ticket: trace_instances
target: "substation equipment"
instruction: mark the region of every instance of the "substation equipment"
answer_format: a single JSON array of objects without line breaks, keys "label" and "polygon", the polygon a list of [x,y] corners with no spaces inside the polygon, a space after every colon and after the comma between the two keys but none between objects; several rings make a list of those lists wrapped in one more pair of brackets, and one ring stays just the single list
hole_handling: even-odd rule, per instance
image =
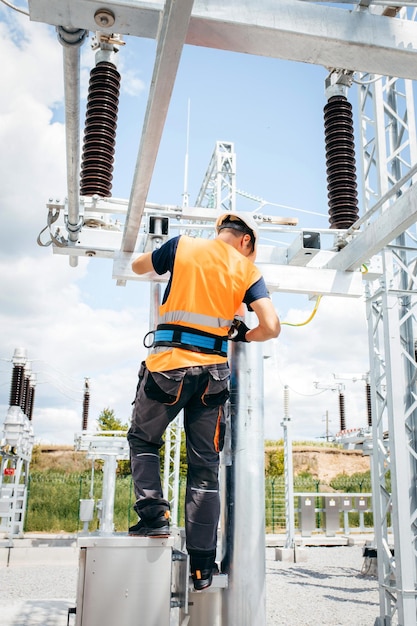
[{"label": "substation equipment", "polygon": [[24,348],[16,348],[12,360],[13,365],[9,406],[3,425],[0,442],[0,531],[10,538],[23,536],[29,480],[29,465],[31,460],[34,441],[34,433],[32,422],[36,382],[36,375],[33,373]]},{"label": "substation equipment", "polygon": [[[29,0],[30,20],[55,25],[63,51],[64,65],[68,194],[65,202],[49,201],[47,226],[54,253],[67,255],[74,267],[80,256],[113,258],[113,277],[120,286],[131,280],[144,280],[131,272],[132,257],[178,232],[212,237],[214,221],[221,210],[236,210],[236,169],[233,143],[218,142],[194,207],[185,196],[182,206],[152,205],[146,201],[183,46],[194,45],[320,65],[327,69],[324,118],[330,228],[304,231],[293,222],[257,213],[261,240],[257,261],[271,291],[360,298],[365,294],[368,320],[372,417],[372,468],[375,539],[377,549],[380,609],[375,626],[416,625],[417,556],[416,535],[417,501],[417,428],[415,331],[416,191],[417,154],[413,86],[417,76],[417,25],[412,1],[363,0],[331,4],[294,0],[269,1],[215,0],[145,1]],[[90,607],[98,565],[102,584],[111,585],[111,602],[119,605],[125,626],[139,623],[132,596],[142,582],[132,577],[128,585],[122,572],[134,572],[138,562],[147,581],[146,593],[159,598],[166,608],[163,618],[151,613],[145,624],[163,626],[177,609],[180,623],[193,625],[252,626],[265,624],[265,582],[262,472],[251,472],[263,464],[262,400],[258,397],[262,379],[262,355],[253,344],[236,347],[232,356],[235,404],[231,406],[230,452],[223,455],[224,498],[221,552],[228,578],[223,588],[190,600],[179,575],[168,576],[166,565],[172,559],[181,561],[170,540],[161,546],[136,543],[133,551],[122,552],[131,541],[104,536],[84,540],[76,624],[107,624],[103,591],[84,622],[82,616]],[[154,68],[129,201],[110,199],[120,76],[115,63],[126,35],[156,39]],[[91,73],[82,158],[80,137],[80,49],[90,32],[95,34],[96,64]],[[363,215],[359,218],[352,111],[348,97],[353,84],[359,95],[358,113],[360,134],[356,156],[362,164]],[[285,232],[289,246],[262,245],[263,235]],[[158,303],[160,283],[151,279],[154,317]],[[172,447],[178,446],[178,424],[172,432]],[[388,543],[388,525],[393,529],[393,550]],[[101,621],[93,621],[96,607],[101,606]],[[164,583],[155,569],[163,561]],[[250,432],[237,430],[251,419]],[[54,228],[62,219],[66,229]]]}]

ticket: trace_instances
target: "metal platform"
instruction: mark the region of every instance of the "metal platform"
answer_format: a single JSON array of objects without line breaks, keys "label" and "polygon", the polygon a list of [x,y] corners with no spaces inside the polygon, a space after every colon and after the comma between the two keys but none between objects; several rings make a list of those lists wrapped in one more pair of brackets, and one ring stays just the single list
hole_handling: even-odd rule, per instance
[{"label": "metal platform", "polygon": [[174,538],[161,539],[135,538],[127,536],[95,537],[80,537],[79,542],[80,551],[77,599],[76,626],[113,626],[118,623],[122,623],[126,626],[136,626],[140,621],[148,626],[170,626],[171,596],[175,592],[179,602],[185,602],[185,598],[179,596],[179,589],[173,589],[173,577],[171,576],[172,554],[174,547]]}]

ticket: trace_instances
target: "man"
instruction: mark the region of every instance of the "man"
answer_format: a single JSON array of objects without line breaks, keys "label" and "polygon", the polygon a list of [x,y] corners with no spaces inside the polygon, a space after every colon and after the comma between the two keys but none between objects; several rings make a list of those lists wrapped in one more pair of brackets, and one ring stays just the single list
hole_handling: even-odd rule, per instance
[{"label": "man", "polygon": [[[165,537],[169,535],[169,504],[163,497],[160,478],[159,455],[163,434],[171,421],[183,408],[187,453],[187,482],[185,502],[186,547],[189,554],[192,579],[196,590],[203,590],[211,585],[215,561],[220,502],[218,481],[219,453],[222,448],[225,428],[223,407],[229,395],[228,382],[230,374],[227,358],[228,337],[234,341],[263,341],[279,336],[280,323],[267,291],[263,278],[253,262],[256,253],[257,229],[252,219],[228,212],[217,219],[216,226],[217,235],[214,240],[198,239],[182,236],[169,240],[157,250],[140,255],[131,265],[136,274],[146,274],[153,271],[160,275],[170,272],[170,276],[159,313],[159,323],[154,333],[153,350],[141,367],[131,425],[128,435],[133,479],[137,501],[134,507],[141,520],[129,529],[129,534],[150,537]],[[244,302],[257,316],[258,324],[250,330],[242,321],[234,320],[235,314]]]}]

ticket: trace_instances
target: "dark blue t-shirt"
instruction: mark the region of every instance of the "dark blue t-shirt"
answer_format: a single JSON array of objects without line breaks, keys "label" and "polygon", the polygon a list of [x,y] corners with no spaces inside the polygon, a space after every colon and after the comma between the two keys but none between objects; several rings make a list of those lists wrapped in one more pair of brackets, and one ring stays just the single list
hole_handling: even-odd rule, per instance
[{"label": "dark blue t-shirt", "polygon": [[[157,274],[162,275],[168,272],[172,273],[164,293],[163,299],[163,303],[165,303],[169,294],[172,282],[172,278],[175,256],[180,236],[177,236],[169,240],[158,249],[152,252],[152,264]],[[263,276],[261,278],[252,285],[246,292],[243,301],[247,306],[257,300],[269,296]]]}]

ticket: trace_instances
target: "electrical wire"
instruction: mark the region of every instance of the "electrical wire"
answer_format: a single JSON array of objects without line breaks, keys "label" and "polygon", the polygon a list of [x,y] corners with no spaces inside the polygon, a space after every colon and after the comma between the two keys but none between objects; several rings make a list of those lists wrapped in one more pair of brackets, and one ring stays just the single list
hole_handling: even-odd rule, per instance
[{"label": "electrical wire", "polygon": [[68,376],[68,374],[63,372],[46,361],[39,359],[34,359],[29,362],[37,364],[36,371],[37,377],[36,386],[48,384],[55,388],[60,394],[70,400],[78,402],[82,400],[83,389],[78,388],[79,381]]},{"label": "electrical wire", "polygon": [[63,396],[72,401],[79,402],[83,401],[81,396],[82,392],[81,391],[71,390],[74,394],[77,394],[81,397],[76,397],[76,395],[69,395],[71,394],[65,392],[62,387],[61,387],[57,384],[54,383],[54,381],[46,379],[47,380],[38,380],[36,386],[38,387],[41,385],[47,384],[52,386],[53,387]]},{"label": "electrical wire", "polygon": [[364,86],[371,84],[373,84],[380,80],[382,77],[381,75],[377,75],[372,79],[366,80],[362,80],[353,78],[352,81],[353,82],[356,84]]},{"label": "electrical wire", "polygon": [[253,212],[256,213],[262,208],[267,205],[285,209],[287,209],[302,213],[319,216],[320,217],[326,217],[326,214],[301,209],[287,205],[271,202],[242,190],[237,189],[236,194],[246,198],[260,203],[260,207]]},{"label": "electrical wire", "polygon": [[283,389],[286,385],[290,391],[299,396],[306,397],[311,397],[320,395],[326,391],[325,389],[321,389],[312,393],[304,393],[293,388],[288,382],[284,382],[280,374],[279,361],[278,354],[277,343],[274,343],[274,349],[273,353],[276,367],[276,374],[279,382]]},{"label": "electrical wire", "polygon": [[22,9],[10,3],[6,0],[1,0],[1,2],[10,8],[19,12],[29,17],[30,16],[29,12]]},{"label": "electrical wire", "polygon": [[308,318],[308,319],[303,322],[299,323],[281,322],[281,325],[286,325],[294,327],[299,327],[303,326],[307,324],[313,319],[317,312],[322,296],[320,294],[317,298],[315,306],[312,312]]}]

